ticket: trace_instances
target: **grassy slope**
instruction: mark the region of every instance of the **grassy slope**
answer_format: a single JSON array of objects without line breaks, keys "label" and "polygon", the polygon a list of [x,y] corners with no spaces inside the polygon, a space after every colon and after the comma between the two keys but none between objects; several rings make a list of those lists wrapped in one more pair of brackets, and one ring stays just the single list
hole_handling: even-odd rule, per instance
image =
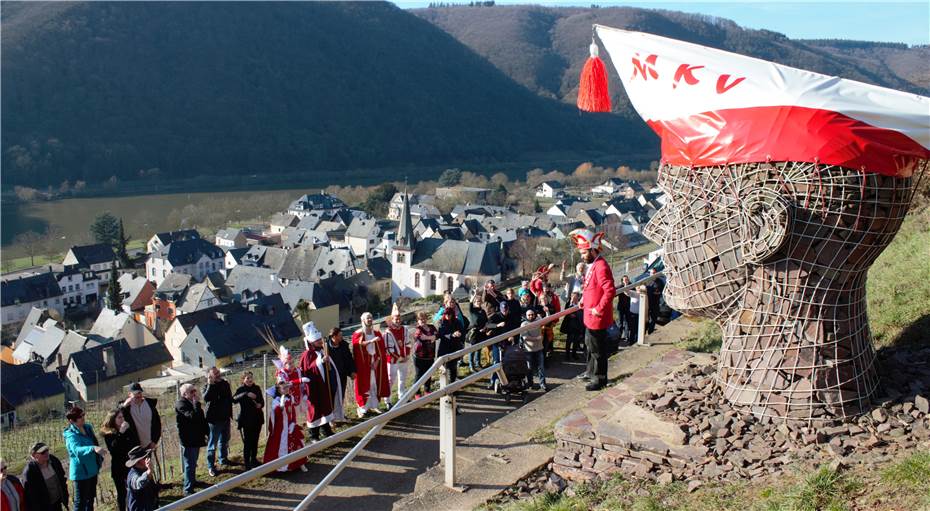
[{"label": "grassy slope", "polygon": [[488,506],[489,511],[577,511],[600,510],[677,511],[707,510],[722,511],[838,511],[850,509],[889,510],[907,510],[927,509],[930,504],[930,451],[918,451],[889,465],[884,470],[872,471],[860,468],[836,471],[826,466],[806,470],[774,480],[713,484],[702,487],[690,494],[685,483],[662,485],[657,483],[625,480],[619,477],[607,481],[590,483],[574,488],[574,495],[546,494],[535,499],[498,506]]}]

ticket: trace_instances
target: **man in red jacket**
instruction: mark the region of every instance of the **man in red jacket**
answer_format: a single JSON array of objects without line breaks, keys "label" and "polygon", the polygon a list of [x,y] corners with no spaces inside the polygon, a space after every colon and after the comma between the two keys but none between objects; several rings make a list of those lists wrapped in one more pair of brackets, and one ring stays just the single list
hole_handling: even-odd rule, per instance
[{"label": "man in red jacket", "polygon": [[603,388],[607,381],[607,330],[613,322],[613,299],[615,295],[615,284],[610,267],[600,255],[600,246],[604,233],[595,233],[587,229],[576,229],[569,234],[587,267],[584,279],[582,299],[583,319],[586,330],[585,341],[588,351],[587,376],[590,380],[585,390],[594,391]]}]

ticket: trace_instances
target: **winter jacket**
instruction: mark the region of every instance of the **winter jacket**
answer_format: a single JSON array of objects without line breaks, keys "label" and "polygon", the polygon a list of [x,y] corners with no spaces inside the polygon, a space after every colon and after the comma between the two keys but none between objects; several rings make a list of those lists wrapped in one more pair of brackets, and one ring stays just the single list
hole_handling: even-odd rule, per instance
[{"label": "winter jacket", "polygon": [[84,480],[98,475],[100,468],[101,460],[94,448],[99,445],[91,425],[86,422],[84,427],[86,433],[81,431],[76,425],[70,423],[63,432],[66,448],[69,455],[69,478],[73,481]]},{"label": "winter jacket", "polygon": [[203,447],[207,445],[208,426],[199,400],[196,404],[185,398],[181,398],[175,404],[176,420],[180,444],[185,447],[191,448],[198,447]]},{"label": "winter jacket", "polygon": [[[160,441],[162,429],[161,419],[157,409],[157,399],[151,398],[145,398],[152,412],[151,441],[156,444]],[[131,405],[119,407],[123,414],[124,420],[130,424],[129,432],[132,432],[133,446],[139,445],[138,435],[131,412]]]},{"label": "winter jacket", "polygon": [[[22,481],[24,489],[25,506],[24,509],[29,510],[35,510],[50,509],[52,503],[48,501],[49,497],[48,490],[42,470],[37,461],[31,459],[26,466],[22,475]],[[49,464],[53,470],[58,480],[62,492],[61,501],[66,507],[69,503],[67,482],[62,465],[59,459],[53,455],[49,455]]]},{"label": "winter jacket", "polygon": [[206,384],[203,393],[203,401],[207,404],[207,408],[205,416],[208,423],[215,424],[222,423],[231,419],[232,415],[233,402],[231,388],[229,382],[224,380]]},{"label": "winter jacket", "polygon": [[[606,261],[602,257],[598,257],[589,267],[582,299],[583,315],[585,327],[590,330],[605,330],[614,323],[613,316],[613,299],[615,295],[615,285],[611,269]],[[599,315],[594,315],[591,310],[596,310]]]},{"label": "winter jacket", "polygon": [[[260,405],[264,406],[264,402],[263,393],[259,387],[254,384],[250,386],[241,385],[236,391],[232,399],[236,403],[240,405],[240,410],[236,420],[240,429],[247,428],[260,428],[264,421],[264,416],[262,408],[256,407],[256,403]],[[256,396],[255,399],[248,396],[249,391]]]}]

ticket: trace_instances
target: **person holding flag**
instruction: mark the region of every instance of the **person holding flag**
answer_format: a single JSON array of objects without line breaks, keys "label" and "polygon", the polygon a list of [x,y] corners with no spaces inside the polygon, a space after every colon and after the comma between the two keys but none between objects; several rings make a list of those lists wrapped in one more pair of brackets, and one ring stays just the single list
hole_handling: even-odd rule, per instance
[{"label": "person holding flag", "polygon": [[331,423],[343,419],[342,390],[338,371],[328,352],[328,348],[324,342],[322,334],[311,320],[303,325],[304,339],[306,349],[301,355],[299,367],[307,399],[307,423],[311,441],[320,441],[322,431],[324,435],[329,436],[333,434]]}]

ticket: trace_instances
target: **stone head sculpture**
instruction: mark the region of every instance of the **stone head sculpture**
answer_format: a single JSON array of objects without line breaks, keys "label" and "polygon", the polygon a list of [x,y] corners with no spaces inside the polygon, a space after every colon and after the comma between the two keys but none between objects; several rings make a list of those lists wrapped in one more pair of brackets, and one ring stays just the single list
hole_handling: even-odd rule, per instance
[{"label": "stone head sculpture", "polygon": [[854,416],[866,410],[878,383],[866,313],[865,288],[867,270],[893,237],[907,211],[916,178],[887,176],[839,167],[796,162],[694,167],[664,165],[660,170],[659,185],[668,198],[666,204],[647,226],[644,234],[663,247],[666,279],[665,298],[669,306],[683,312],[715,319],[722,325],[723,339],[717,377],[725,398],[731,403],[757,415],[803,419]]},{"label": "stone head sculpture", "polygon": [[717,377],[725,398],[738,408],[758,416],[809,421],[857,415],[866,410],[879,382],[866,314],[865,287],[867,270],[896,233],[907,211],[915,185],[930,158],[930,98],[822,75],[670,39],[598,26],[595,31],[607,49],[634,107],[662,139],[662,159],[657,184],[666,195],[666,204],[648,224],[643,234],[663,247],[666,278],[665,299],[671,307],[690,314],[712,318],[722,325],[723,339]]}]

